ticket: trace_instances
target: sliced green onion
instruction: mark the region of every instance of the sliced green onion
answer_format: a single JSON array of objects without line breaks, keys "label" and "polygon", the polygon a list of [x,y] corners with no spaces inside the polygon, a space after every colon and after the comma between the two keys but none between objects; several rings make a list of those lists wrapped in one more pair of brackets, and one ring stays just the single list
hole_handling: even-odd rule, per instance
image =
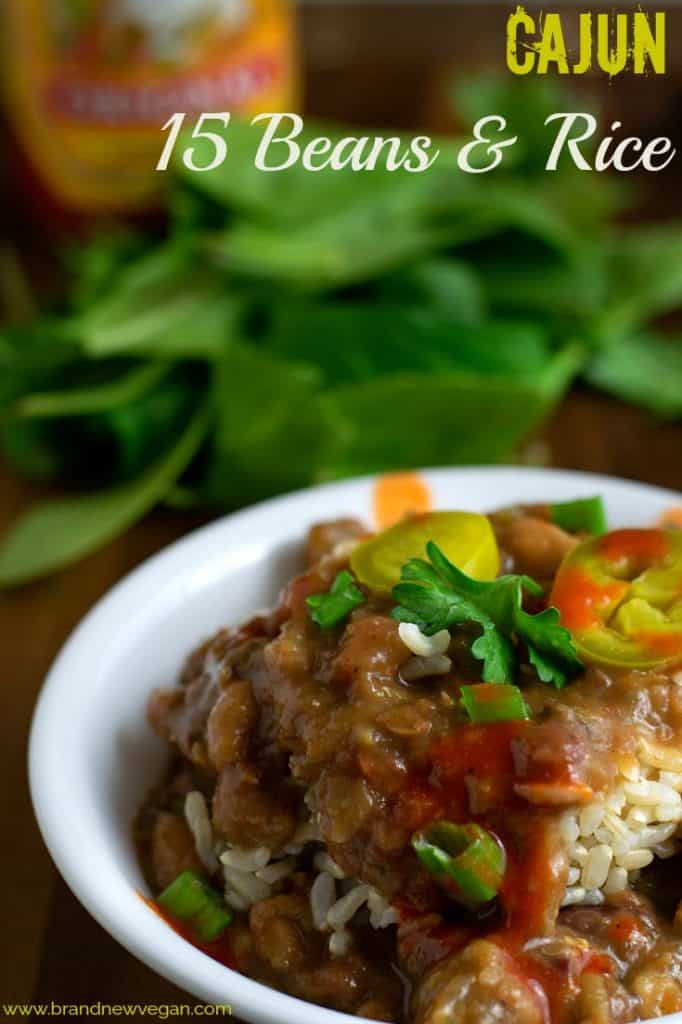
[{"label": "sliced green onion", "polygon": [[530,714],[519,688],[515,685],[495,683],[483,683],[470,686],[461,686],[461,701],[472,723],[485,724],[530,719]]},{"label": "sliced green onion", "polygon": [[345,570],[338,574],[329,592],[324,594],[311,595],[306,600],[311,619],[322,629],[328,629],[338,624],[346,618],[354,608],[365,602],[365,596],[357,585],[353,576],[349,571]]},{"label": "sliced green onion", "polygon": [[551,506],[551,514],[552,522],[568,532],[586,532],[594,536],[598,536],[607,532],[608,527],[606,513],[603,500],[599,495],[591,498],[579,499],[564,503],[555,504]]},{"label": "sliced green onion", "polygon": [[455,898],[468,905],[476,906],[486,904],[495,898],[500,889],[506,869],[506,856],[503,848],[493,835],[476,823],[459,825],[446,821],[440,821],[413,837],[412,845],[419,859],[438,882]]},{"label": "sliced green onion", "polygon": [[233,921],[234,913],[225,904],[218,892],[211,887],[202,877],[192,870],[185,870],[158,896],[157,903],[173,917],[192,926],[201,940],[210,941],[218,937]]}]

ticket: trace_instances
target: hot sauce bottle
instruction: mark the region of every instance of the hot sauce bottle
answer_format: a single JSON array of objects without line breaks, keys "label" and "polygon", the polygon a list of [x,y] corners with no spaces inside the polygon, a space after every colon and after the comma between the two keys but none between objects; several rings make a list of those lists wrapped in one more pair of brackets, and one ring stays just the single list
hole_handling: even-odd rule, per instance
[{"label": "hot sauce bottle", "polygon": [[2,6],[3,88],[5,115],[10,130],[14,168],[22,195],[43,212],[49,210],[60,221],[143,215],[159,206],[164,176],[154,171],[164,140],[161,128],[175,112],[187,113],[186,125],[199,113],[228,111],[242,114],[295,109],[297,92],[295,30],[292,0],[5,0]]}]

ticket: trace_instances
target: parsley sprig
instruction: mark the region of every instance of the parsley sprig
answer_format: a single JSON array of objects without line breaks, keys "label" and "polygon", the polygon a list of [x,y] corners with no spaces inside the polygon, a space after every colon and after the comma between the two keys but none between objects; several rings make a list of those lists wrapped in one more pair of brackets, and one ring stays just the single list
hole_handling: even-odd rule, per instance
[{"label": "parsley sprig", "polygon": [[306,598],[306,602],[309,609],[311,619],[322,629],[329,629],[343,621],[355,608],[365,602],[365,596],[357,585],[353,576],[349,571],[345,570],[338,574],[331,588],[327,593],[312,595]]},{"label": "parsley sprig", "polygon": [[475,581],[453,566],[434,542],[429,542],[425,549],[429,560],[412,559],[402,568],[401,581],[392,591],[398,605],[392,613],[395,619],[416,624],[423,633],[430,636],[444,629],[470,622],[482,626],[482,633],[472,644],[471,653],[483,662],[482,678],[485,682],[512,683],[517,675],[519,657],[516,641],[526,644],[530,661],[541,680],[561,689],[582,667],[569,631],[559,625],[559,611],[552,607],[532,616],[523,609],[523,589],[538,597],[543,591],[529,576],[507,575],[490,582]]}]

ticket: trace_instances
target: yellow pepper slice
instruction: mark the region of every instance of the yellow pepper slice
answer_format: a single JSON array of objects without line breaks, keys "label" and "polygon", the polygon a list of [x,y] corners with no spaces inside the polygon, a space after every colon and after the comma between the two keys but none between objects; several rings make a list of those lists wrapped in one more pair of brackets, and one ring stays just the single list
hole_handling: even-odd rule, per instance
[{"label": "yellow pepper slice", "polygon": [[584,660],[606,665],[641,669],[658,668],[682,663],[682,531],[658,529],[628,529],[616,531],[582,543],[567,555],[558,573],[550,600],[560,611],[562,624],[571,631],[579,653]]},{"label": "yellow pepper slice", "polygon": [[357,579],[375,593],[390,594],[393,588],[400,580],[402,566],[412,558],[424,558],[427,541],[434,541],[453,564],[470,576],[480,580],[493,580],[499,571],[499,553],[495,536],[489,520],[485,515],[461,511],[443,511],[413,516],[374,536],[359,545],[351,555],[351,567]]}]

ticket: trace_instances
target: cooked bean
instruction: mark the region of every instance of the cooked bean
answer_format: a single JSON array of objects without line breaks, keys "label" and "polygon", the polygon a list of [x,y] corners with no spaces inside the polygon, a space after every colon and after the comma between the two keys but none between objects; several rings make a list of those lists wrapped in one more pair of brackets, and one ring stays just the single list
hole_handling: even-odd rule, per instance
[{"label": "cooked bean", "polygon": [[515,571],[528,574],[539,579],[548,579],[553,576],[565,555],[578,543],[577,539],[553,524],[534,516],[521,516],[510,521],[503,535],[503,544],[512,556],[515,564]]},{"label": "cooked bean", "polygon": [[480,940],[472,943],[461,952],[434,967],[417,989],[414,998],[415,1024],[490,1024],[494,1021],[503,1021],[507,1024],[543,1024],[544,1018],[542,1007],[530,985],[526,984],[515,969],[512,959],[498,946],[486,941]]},{"label": "cooked bean", "polygon": [[[151,797],[138,832],[150,849],[154,883],[161,889],[187,867],[202,870],[180,811],[186,793],[196,789],[210,797],[215,839],[233,845],[221,852],[221,870],[243,899],[226,941],[241,971],[304,999],[366,1018],[424,1024],[547,1024],[547,1006],[560,1024],[618,1024],[682,1008],[682,911],[671,921],[682,892],[679,862],[682,804],[682,673],[671,670],[635,671],[592,664],[557,689],[539,677],[555,655],[542,645],[553,616],[545,615],[530,646],[509,635],[529,720],[471,722],[461,702],[460,686],[508,671],[504,657],[482,663],[477,622],[452,623],[447,654],[453,665],[447,676],[404,682],[404,666],[412,654],[400,638],[393,601],[371,593],[340,625],[326,631],[312,621],[305,597],[330,590],[346,555],[334,547],[363,529],[353,521],[313,528],[306,553],[315,563],[287,587],[272,614],[218,634],[189,657],[179,688],[157,691],[148,708],[153,728],[174,747],[170,777]],[[419,859],[412,841],[441,818],[461,825],[476,821],[505,847],[505,875],[496,897],[480,908],[450,863],[442,878],[443,856]],[[576,540],[549,522],[549,508],[514,508],[493,517],[505,571],[527,572],[548,587],[557,565]],[[424,614],[432,607],[435,631],[443,625],[440,584],[432,578],[438,594],[424,593]],[[402,1004],[397,969],[414,994],[411,1012]],[[536,615],[547,602],[526,588],[525,608]],[[311,921],[311,886],[317,876],[315,899],[317,930]],[[450,597],[454,620],[466,615]],[[661,604],[678,593],[660,591]]]},{"label": "cooked bean", "polygon": [[234,766],[225,767],[219,775],[213,799],[212,815],[214,827],[219,835],[238,846],[252,847],[263,846],[276,850],[291,839],[296,828],[297,820],[293,792],[279,785],[268,789],[262,785],[258,772],[254,769],[242,765]]},{"label": "cooked bean", "polygon": [[641,1015],[645,1018],[661,1016],[682,1010],[682,950],[675,945],[656,954],[639,970],[634,973],[630,982],[630,988],[641,999]]},{"label": "cooked bean", "polygon": [[331,775],[324,779],[318,791],[321,819],[321,827],[330,842],[341,843],[349,841],[360,829],[371,813],[373,805],[373,798],[367,784],[361,778],[346,778],[340,775]]},{"label": "cooked bean", "polygon": [[280,895],[256,904],[250,911],[249,921],[258,954],[277,970],[292,970],[304,962],[306,955],[305,928],[312,932],[312,924],[306,898],[296,895]]},{"label": "cooked bean", "polygon": [[375,615],[360,618],[350,623],[343,635],[339,652],[334,663],[334,679],[352,687],[354,699],[358,701],[395,701],[403,698],[405,689],[399,681],[399,669],[411,658],[411,654],[398,635],[398,622],[386,616]]},{"label": "cooked bean", "polygon": [[171,813],[160,812],[154,822],[151,835],[151,862],[155,883],[159,889],[164,889],[185,870],[190,869],[203,873],[205,869],[196,853],[194,839],[184,819]]},{"label": "cooked bean", "polygon": [[343,518],[338,520],[316,524],[310,529],[306,542],[304,555],[307,566],[311,566],[318,562],[325,556],[332,553],[337,546],[347,541],[358,539],[367,534],[366,528],[358,520],[351,518]]},{"label": "cooked bean", "polygon": [[388,998],[370,998],[359,1006],[355,1012],[358,1017],[365,1019],[374,1020],[382,1022],[392,1022],[398,1019],[396,1015],[396,1007]]},{"label": "cooked bean", "polygon": [[209,758],[218,772],[228,764],[234,764],[247,758],[250,735],[257,722],[257,708],[249,682],[236,680],[231,682],[215,703],[208,718],[206,729],[206,738]]}]

